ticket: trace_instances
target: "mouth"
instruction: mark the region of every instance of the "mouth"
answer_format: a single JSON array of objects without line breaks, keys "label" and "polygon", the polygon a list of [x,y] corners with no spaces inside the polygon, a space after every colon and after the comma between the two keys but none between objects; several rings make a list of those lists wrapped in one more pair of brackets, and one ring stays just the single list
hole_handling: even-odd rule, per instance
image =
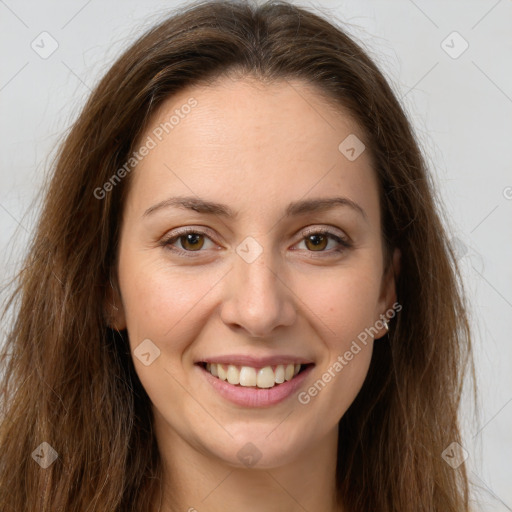
[{"label": "mouth", "polygon": [[265,366],[260,368],[249,366],[242,366],[231,364],[226,364],[202,361],[197,364],[214,377],[220,381],[224,381],[236,387],[252,388],[257,389],[270,389],[281,385],[294,379],[300,374],[306,371],[313,363],[306,364],[296,363],[279,364],[270,366]]}]

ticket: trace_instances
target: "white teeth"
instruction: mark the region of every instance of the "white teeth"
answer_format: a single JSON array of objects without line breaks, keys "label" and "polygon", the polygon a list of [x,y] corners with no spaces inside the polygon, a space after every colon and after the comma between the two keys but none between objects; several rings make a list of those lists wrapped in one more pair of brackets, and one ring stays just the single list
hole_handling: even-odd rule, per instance
[{"label": "white teeth", "polygon": [[275,377],[274,372],[271,367],[267,366],[267,367],[262,368],[258,371],[256,385],[260,388],[272,388],[275,384]]},{"label": "white teeth", "polygon": [[238,367],[234,365],[225,365],[214,363],[207,363],[206,368],[214,377],[218,377],[221,380],[226,381],[233,385],[238,385],[246,387],[256,387],[264,389],[272,388],[277,384],[281,384],[290,380],[300,372],[301,364],[276,365],[275,370],[270,366],[268,366],[258,369],[246,366]]},{"label": "white teeth", "polygon": [[279,365],[276,367],[275,374],[275,382],[279,384],[284,382],[285,380],[285,370],[283,365]]},{"label": "white teeth", "polygon": [[235,366],[231,365],[229,365],[227,371],[227,380],[229,383],[234,385],[239,384],[240,380],[240,372]]},{"label": "white teeth", "polygon": [[285,380],[288,381],[292,379],[294,375],[294,373],[295,367],[294,369],[294,364],[288,364],[285,369]]},{"label": "white teeth", "polygon": [[255,368],[243,366],[240,371],[240,385],[246,387],[256,386],[257,382],[257,377]]},{"label": "white teeth", "polygon": [[[225,381],[227,379],[227,375],[226,371],[222,365],[218,363],[217,368],[218,374],[218,378]],[[215,366],[213,363],[211,366]]]}]

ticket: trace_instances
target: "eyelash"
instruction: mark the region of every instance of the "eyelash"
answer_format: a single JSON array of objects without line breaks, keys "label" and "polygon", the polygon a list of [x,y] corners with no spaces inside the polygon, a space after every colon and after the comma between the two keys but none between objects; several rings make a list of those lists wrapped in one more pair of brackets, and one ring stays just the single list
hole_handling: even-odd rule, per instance
[{"label": "eyelash", "polygon": [[[189,251],[171,246],[182,237],[188,234],[196,234],[205,236],[211,240],[211,236],[208,235],[209,231],[204,231],[200,229],[189,227],[178,231],[171,236],[162,239],[159,245],[175,253],[179,256],[189,257],[193,258],[199,256],[199,254],[195,255],[194,253],[205,252],[201,250],[195,251]],[[303,237],[299,243],[305,240],[308,236],[315,235],[321,235],[329,237],[339,243],[341,247],[328,251],[308,251],[306,252],[315,253],[317,252],[325,254],[319,257],[328,257],[336,253],[341,253],[353,246],[346,238],[340,236],[325,228],[318,228],[306,230],[301,233]]]}]

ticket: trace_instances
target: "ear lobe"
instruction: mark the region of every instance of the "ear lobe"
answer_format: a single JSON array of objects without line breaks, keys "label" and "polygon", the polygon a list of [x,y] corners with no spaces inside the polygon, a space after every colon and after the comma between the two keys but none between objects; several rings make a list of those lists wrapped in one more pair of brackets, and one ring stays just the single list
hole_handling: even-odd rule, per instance
[{"label": "ear lobe", "polygon": [[401,252],[399,248],[395,248],[393,254],[391,263],[383,277],[379,305],[380,310],[376,312],[378,318],[386,313],[390,309],[392,309],[393,305],[397,302],[396,281],[400,273],[401,263]]},{"label": "ear lobe", "polygon": [[104,309],[107,325],[111,328],[119,331],[126,329],[126,323],[124,311],[118,287],[113,284],[111,279],[108,288],[107,286],[106,296],[104,302]]},{"label": "ear lobe", "polygon": [[386,310],[391,308],[397,301],[396,286],[396,282],[400,273],[401,267],[401,252],[399,248],[395,248],[393,254],[391,265],[388,269],[388,274],[385,280],[384,286],[385,286],[384,294],[385,298],[385,304]]}]

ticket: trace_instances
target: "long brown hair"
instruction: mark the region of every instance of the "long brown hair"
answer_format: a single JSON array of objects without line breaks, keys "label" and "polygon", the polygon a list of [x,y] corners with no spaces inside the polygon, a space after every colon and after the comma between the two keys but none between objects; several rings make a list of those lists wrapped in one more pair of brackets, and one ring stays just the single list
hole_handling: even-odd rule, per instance
[{"label": "long brown hair", "polygon": [[[168,97],[189,85],[207,84],[224,75],[254,76],[264,81],[299,79],[313,85],[334,104],[347,109],[363,129],[373,156],[380,189],[383,238],[388,258],[394,248],[402,250],[401,268],[396,291],[402,309],[390,325],[389,336],[376,343],[369,372],[361,391],[340,422],[337,476],[340,496],[348,512],[389,511],[459,512],[468,510],[468,483],[464,463],[454,470],[440,455],[451,442],[460,442],[458,413],[463,377],[472,352],[467,309],[456,259],[449,243],[435,189],[411,127],[393,91],[369,56],[343,30],[316,14],[283,1],[272,1],[256,7],[246,2],[196,2],[175,12],[136,41],[114,64],[98,84],[60,148],[31,246],[4,312],[16,312],[2,353],[2,420],[0,432],[0,511],[147,511],[158,491],[161,469],[148,398],[134,370],[126,334],[109,328],[104,308],[110,285],[116,286],[116,258],[121,215],[131,176],[129,172],[98,199],[98,192],[130,158],[152,114]],[[46,469],[37,460],[51,461],[52,450],[42,442],[48,443],[58,456]]]}]

